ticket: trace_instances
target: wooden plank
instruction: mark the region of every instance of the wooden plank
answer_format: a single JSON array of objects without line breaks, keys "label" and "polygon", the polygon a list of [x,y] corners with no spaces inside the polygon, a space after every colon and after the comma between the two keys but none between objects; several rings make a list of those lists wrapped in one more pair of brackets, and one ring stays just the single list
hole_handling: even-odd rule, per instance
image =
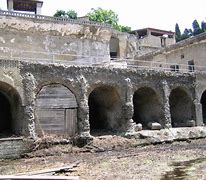
[{"label": "wooden plank", "polygon": [[69,136],[71,136],[75,135],[75,134],[77,130],[77,109],[66,109],[66,115],[65,119],[66,123],[65,122],[66,126],[65,124],[66,128],[66,132],[67,131]]},{"label": "wooden plank", "polygon": [[37,114],[37,117],[39,120],[41,127],[45,133],[52,134],[65,135],[74,136],[77,131],[77,109],[38,109],[36,110]]},{"label": "wooden plank", "polygon": [[61,85],[49,85],[44,87],[43,87],[37,97],[36,104],[37,107],[46,108],[52,107],[53,108],[73,108],[77,107],[77,104],[76,99],[73,93],[67,88]]},{"label": "wooden plank", "polygon": [[76,108],[77,106],[76,100],[67,98],[61,99],[63,98],[59,98],[55,97],[57,98],[39,99],[39,97],[36,101],[36,107],[41,108]]},{"label": "wooden plank", "polygon": [[79,177],[77,176],[11,176],[7,175],[9,176],[0,176],[0,180],[79,180]]},{"label": "wooden plank", "polygon": [[65,123],[64,121],[65,117],[64,109],[37,109],[37,117],[39,120],[41,127],[45,133],[54,134],[65,134]]},{"label": "wooden plank", "polygon": [[77,108],[77,104],[76,99],[73,93],[67,88],[59,84],[52,84],[54,85],[50,85],[43,87],[37,97],[36,104],[36,111],[37,117],[44,132],[49,133],[53,133],[70,135],[74,135],[76,131],[77,115],[77,110],[68,110],[68,113],[66,109],[70,109]]},{"label": "wooden plank", "polygon": [[41,170],[37,171],[29,172],[17,174],[19,176],[25,175],[29,176],[40,175],[50,174],[48,173],[53,174],[61,172],[67,172],[71,171],[71,170],[79,165],[79,162],[76,162],[76,163],[65,166],[59,167],[48,169]]}]

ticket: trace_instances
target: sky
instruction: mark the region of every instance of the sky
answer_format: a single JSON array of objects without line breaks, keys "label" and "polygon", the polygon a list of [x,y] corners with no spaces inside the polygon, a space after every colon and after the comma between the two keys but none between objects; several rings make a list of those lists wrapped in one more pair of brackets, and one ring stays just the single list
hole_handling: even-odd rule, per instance
[{"label": "sky", "polygon": [[[186,28],[192,28],[192,23],[196,18],[199,23],[202,21],[206,21],[206,0],[151,0],[43,0],[44,2],[42,10],[42,15],[47,15],[51,16],[58,10],[75,10],[78,14],[78,16],[83,16],[89,12],[92,8],[96,8],[100,7],[104,9],[110,9],[114,11],[118,15],[119,19],[119,24],[124,25],[130,26],[134,30],[148,27],[174,31],[175,29],[175,24],[178,23],[182,32]],[[0,6],[2,10],[6,10],[6,0],[0,0]]]}]

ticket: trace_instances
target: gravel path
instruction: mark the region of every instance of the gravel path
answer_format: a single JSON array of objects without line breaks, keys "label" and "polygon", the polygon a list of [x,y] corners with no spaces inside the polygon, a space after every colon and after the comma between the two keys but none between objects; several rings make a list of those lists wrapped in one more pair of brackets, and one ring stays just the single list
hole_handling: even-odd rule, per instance
[{"label": "gravel path", "polygon": [[[70,172],[65,172],[64,175],[75,175],[80,176],[80,179],[96,180],[127,179],[147,179],[145,180],[154,179],[177,179],[178,176],[181,179],[206,179],[206,139],[200,139],[198,140],[193,140],[189,142],[175,142],[172,144],[164,144],[141,147],[122,146],[116,142],[115,146],[110,150],[104,151],[104,149],[100,148],[103,152],[92,152],[93,150],[73,148],[69,145],[55,146],[48,149],[39,150],[30,155],[29,157],[16,160],[0,160],[0,175],[11,174],[15,174],[63,166],[71,164],[79,164]],[[120,141],[129,144],[129,141],[120,138]],[[133,145],[134,142],[131,140]]]}]

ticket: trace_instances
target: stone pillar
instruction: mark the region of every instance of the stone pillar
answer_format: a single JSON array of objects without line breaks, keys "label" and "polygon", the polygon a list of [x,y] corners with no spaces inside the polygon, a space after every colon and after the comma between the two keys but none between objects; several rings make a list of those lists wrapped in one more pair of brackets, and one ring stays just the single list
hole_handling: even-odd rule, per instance
[{"label": "stone pillar", "polygon": [[88,85],[86,79],[82,76],[80,76],[79,81],[80,79],[81,87],[81,95],[79,99],[78,116],[78,124],[79,134],[81,138],[86,138],[90,137],[90,132],[89,115],[89,108],[88,104],[87,89]]},{"label": "stone pillar", "polygon": [[171,122],[171,118],[170,107],[169,102],[170,90],[168,84],[166,80],[165,79],[162,83],[163,94],[163,98],[162,113],[163,111],[162,116],[162,126],[165,128],[170,128],[172,127]]},{"label": "stone pillar", "polygon": [[7,7],[8,11],[13,11],[13,0],[7,0]]},{"label": "stone pillar", "polygon": [[81,137],[89,137],[90,135],[90,131],[89,116],[89,107],[87,103],[89,102],[82,99],[79,104],[78,111],[78,119],[79,133]]},{"label": "stone pillar", "polygon": [[136,123],[134,123],[133,119],[132,119],[134,111],[133,102],[133,97],[132,84],[130,79],[128,77],[126,80],[125,78],[126,86],[126,100],[124,105],[123,106],[123,115],[127,126],[126,129],[126,134],[130,133],[134,133],[135,131],[135,127]]},{"label": "stone pillar", "polygon": [[27,125],[29,134],[32,139],[36,140],[38,136],[37,136],[36,132],[35,117],[35,110],[34,112],[35,106],[35,95],[34,91],[36,87],[36,82],[34,76],[30,73],[26,73],[24,76],[23,82],[24,88],[25,103],[24,110],[24,114],[25,124]]},{"label": "stone pillar", "polygon": [[32,104],[28,105],[27,105],[23,107],[24,113],[23,111],[24,115],[24,118],[26,122],[27,123],[25,123],[28,129],[27,131],[28,131],[30,137],[35,140],[37,139],[36,128],[35,122],[34,109],[34,105]]},{"label": "stone pillar", "polygon": [[203,126],[204,123],[203,122],[202,105],[203,104],[196,102],[194,102],[194,113],[196,122],[196,126]]}]

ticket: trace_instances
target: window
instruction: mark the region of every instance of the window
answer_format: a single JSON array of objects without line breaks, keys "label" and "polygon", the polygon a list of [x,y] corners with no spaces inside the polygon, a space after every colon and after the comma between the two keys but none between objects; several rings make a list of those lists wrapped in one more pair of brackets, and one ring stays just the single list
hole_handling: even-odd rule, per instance
[{"label": "window", "polygon": [[181,59],[184,59],[184,54],[181,54]]},{"label": "window", "polygon": [[111,60],[116,59],[114,58],[119,58],[119,39],[115,37],[111,37],[110,42],[110,54]]},{"label": "window", "polygon": [[179,65],[171,65],[170,68],[172,72],[179,72]]},{"label": "window", "polygon": [[188,68],[189,72],[194,72],[194,60],[190,60],[189,62],[188,60]]},{"label": "window", "polygon": [[175,36],[171,35],[168,35],[168,38],[173,38]]},{"label": "window", "polygon": [[114,59],[118,58],[117,57],[117,52],[110,52],[110,56],[111,60]]}]

